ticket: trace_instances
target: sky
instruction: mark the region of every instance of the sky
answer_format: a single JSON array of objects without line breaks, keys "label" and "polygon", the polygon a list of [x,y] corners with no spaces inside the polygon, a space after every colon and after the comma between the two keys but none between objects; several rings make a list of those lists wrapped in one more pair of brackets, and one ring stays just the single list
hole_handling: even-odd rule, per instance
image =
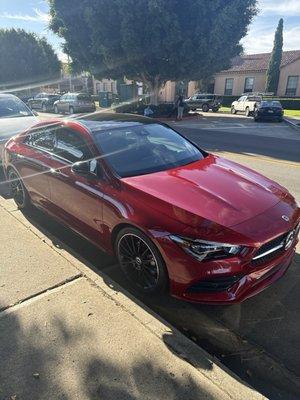
[{"label": "sky", "polygon": [[[291,50],[300,49],[300,0],[258,0],[258,6],[260,10],[250,26],[246,37],[241,40],[246,54],[268,52],[272,50],[273,45],[274,33],[280,18],[284,18],[284,50]],[[49,8],[46,0],[0,0],[0,28],[22,28],[46,37],[56,50],[61,60],[65,61],[66,58],[61,49],[62,40],[52,33],[47,27],[49,19],[48,12]]]}]

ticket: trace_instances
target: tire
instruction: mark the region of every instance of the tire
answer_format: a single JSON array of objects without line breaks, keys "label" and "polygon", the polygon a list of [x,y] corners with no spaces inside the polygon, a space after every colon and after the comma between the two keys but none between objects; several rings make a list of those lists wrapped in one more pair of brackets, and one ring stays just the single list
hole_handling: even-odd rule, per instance
[{"label": "tire", "polygon": [[13,169],[10,169],[8,173],[9,186],[11,195],[19,209],[26,209],[30,208],[31,202],[30,203],[30,198],[22,180],[18,173]]},{"label": "tire", "polygon": [[203,104],[202,107],[202,111],[204,112],[208,112],[209,110],[209,105],[207,104]]},{"label": "tire", "polygon": [[119,232],[115,241],[115,251],[121,268],[127,279],[134,288],[139,292],[145,294],[161,294],[166,291],[169,281],[167,270],[163,259],[159,251],[151,240],[143,233],[137,229],[132,227],[128,227],[123,229]]},{"label": "tire", "polygon": [[54,113],[57,114],[59,113],[58,107],[56,104],[54,107]]},{"label": "tire", "polygon": [[232,106],[231,109],[231,114],[236,114],[237,112],[234,106]]},{"label": "tire", "polygon": [[70,114],[74,114],[74,107],[72,106],[69,107],[69,112]]},{"label": "tire", "polygon": [[251,113],[250,114],[250,110],[249,107],[246,107],[245,114],[246,117],[249,117]]},{"label": "tire", "polygon": [[42,105],[42,110],[43,112],[47,112],[47,106],[44,102]]}]

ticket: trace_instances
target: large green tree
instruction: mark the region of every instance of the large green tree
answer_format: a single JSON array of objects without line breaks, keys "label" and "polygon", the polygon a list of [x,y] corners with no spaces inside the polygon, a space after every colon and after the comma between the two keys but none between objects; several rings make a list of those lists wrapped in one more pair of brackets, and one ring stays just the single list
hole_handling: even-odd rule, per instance
[{"label": "large green tree", "polygon": [[8,89],[41,83],[60,77],[61,64],[53,49],[44,38],[38,38],[35,34],[27,32],[23,30],[7,29],[0,29],[0,89]]},{"label": "large green tree", "polygon": [[74,69],[88,70],[97,77],[119,78],[123,76],[138,81],[142,81],[157,95],[159,88],[168,80],[202,79],[228,66],[232,57],[241,52],[240,40],[246,33],[248,24],[256,13],[256,0],[216,0],[212,1],[202,0],[83,0],[76,2],[72,0],[49,0],[51,19],[50,28],[65,40],[65,52],[72,57]]},{"label": "large green tree", "polygon": [[275,34],[274,41],[273,49],[270,60],[267,72],[266,83],[266,92],[271,92],[275,94],[277,93],[278,86],[280,73],[280,67],[282,58],[283,38],[283,21],[282,17],[279,21]]}]

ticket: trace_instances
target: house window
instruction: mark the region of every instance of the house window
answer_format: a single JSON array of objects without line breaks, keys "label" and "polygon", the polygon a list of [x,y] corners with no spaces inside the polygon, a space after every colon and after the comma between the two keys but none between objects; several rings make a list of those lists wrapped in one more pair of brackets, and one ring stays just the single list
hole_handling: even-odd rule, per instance
[{"label": "house window", "polygon": [[296,93],[298,84],[298,80],[299,76],[289,76],[287,82],[286,92],[285,94],[289,96],[296,96]]},{"label": "house window", "polygon": [[232,95],[233,87],[233,83],[234,79],[232,78],[226,78],[225,83],[225,88],[224,95]]},{"label": "house window", "polygon": [[254,77],[247,77],[245,78],[244,93],[249,93],[253,92],[254,82]]}]

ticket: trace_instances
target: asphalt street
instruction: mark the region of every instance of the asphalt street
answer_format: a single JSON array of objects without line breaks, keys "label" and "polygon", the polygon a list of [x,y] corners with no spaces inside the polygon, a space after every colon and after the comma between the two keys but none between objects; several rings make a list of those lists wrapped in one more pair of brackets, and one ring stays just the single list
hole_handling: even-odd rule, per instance
[{"label": "asphalt street", "polygon": [[[143,301],[197,343],[220,359],[223,363],[256,388],[271,399],[295,400],[300,398],[300,352],[298,335],[300,324],[299,318],[300,304],[300,253],[299,246],[295,259],[288,272],[280,281],[257,296],[238,305],[228,306],[216,306],[192,305],[173,299],[168,296]],[[172,124],[175,128],[207,151],[212,151],[257,170],[287,187],[300,202],[300,131],[285,124],[262,123],[254,124],[251,119],[239,118],[224,118],[216,115]],[[89,243],[38,211],[34,211],[24,215],[32,225],[50,236],[55,245],[62,247],[89,263],[95,271],[101,265],[102,271],[126,288],[130,290],[114,259],[105,255]],[[10,201],[6,186],[1,184],[0,193]]]}]

